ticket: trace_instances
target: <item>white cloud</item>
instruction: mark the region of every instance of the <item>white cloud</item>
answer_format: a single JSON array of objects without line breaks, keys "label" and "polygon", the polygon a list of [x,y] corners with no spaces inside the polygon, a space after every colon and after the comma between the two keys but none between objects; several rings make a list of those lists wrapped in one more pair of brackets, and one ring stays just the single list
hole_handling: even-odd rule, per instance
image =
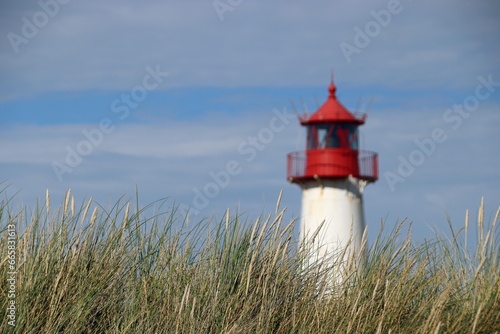
[{"label": "white cloud", "polygon": [[[353,42],[355,26],[362,27],[373,18],[369,11],[387,8],[387,2],[339,2],[320,1],[312,5],[297,1],[283,3],[247,1],[227,14],[227,19],[220,22],[210,2],[158,2],[138,3],[127,1],[108,3],[87,1],[68,3],[28,44],[19,46],[20,52],[15,55],[7,38],[2,41],[1,53],[3,77],[9,77],[2,87],[3,97],[49,90],[86,89],[126,89],[133,86],[142,75],[145,66],[158,64],[172,72],[169,85],[267,85],[316,84],[325,80],[325,72],[334,67],[342,80],[358,84],[374,84],[394,87],[453,86],[463,87],[470,84],[469,78],[488,71],[498,73],[495,63],[500,54],[500,46],[495,42],[500,29],[493,14],[498,7],[490,4],[446,1],[431,5],[420,2],[402,2],[403,10],[358,54],[354,54],[352,64],[347,64],[339,47],[340,41]],[[21,10],[12,5],[2,16],[11,18],[1,26],[4,33],[21,31],[23,15],[28,17],[39,8],[34,2],[31,11]],[[465,17],[471,24],[463,24]]]},{"label": "white cloud", "polygon": [[[290,216],[298,216],[300,208],[300,188],[286,182],[286,153],[302,148],[304,138],[299,130],[298,122],[293,121],[256,155],[256,159],[247,162],[248,156],[238,153],[238,145],[250,136],[256,136],[262,128],[268,126],[270,114],[256,111],[250,119],[220,117],[209,120],[167,121],[145,124],[121,124],[71,173],[65,174],[63,182],[59,184],[50,164],[54,159],[63,162],[66,145],[75,145],[81,138],[81,125],[52,125],[40,126],[22,125],[2,129],[0,155],[0,173],[8,185],[12,184],[12,191],[23,188],[22,197],[31,204],[37,197],[41,198],[48,187],[59,198],[67,188],[72,188],[80,198],[93,196],[102,202],[111,202],[123,194],[132,197],[137,185],[144,203],[165,197],[187,205],[193,205],[195,187],[201,191],[206,184],[214,181],[209,174],[224,171],[229,160],[236,160],[242,169],[202,211],[207,214],[222,213],[226,207],[235,208],[239,203],[241,210],[253,217],[273,208],[275,199],[281,188],[286,192],[283,205],[288,206]],[[365,148],[380,153],[380,180],[366,189],[365,202],[368,222],[377,225],[370,228],[372,238],[378,227],[378,221],[388,216],[389,225],[406,217],[418,224],[426,223],[446,229],[446,212],[461,225],[465,208],[475,208],[481,196],[485,196],[489,210],[494,210],[499,198],[498,169],[500,162],[498,152],[498,104],[492,103],[481,108],[456,131],[448,131],[449,139],[438,147],[413,174],[391,191],[382,173],[398,169],[398,155],[406,157],[417,148],[413,139],[428,137],[434,126],[428,118],[443,110],[409,110],[399,115],[374,111],[366,126],[361,128],[365,138]],[[413,134],[395,139],[390,133],[396,127],[399,134]],[[416,231],[416,237],[429,236],[430,229]],[[417,119],[408,115],[421,115]],[[371,122],[379,125],[370,128]]]}]

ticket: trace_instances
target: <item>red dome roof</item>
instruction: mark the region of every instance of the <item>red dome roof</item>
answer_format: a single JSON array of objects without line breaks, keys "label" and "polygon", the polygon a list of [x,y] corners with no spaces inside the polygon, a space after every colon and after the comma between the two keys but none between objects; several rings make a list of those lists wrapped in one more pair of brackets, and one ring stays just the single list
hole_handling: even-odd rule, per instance
[{"label": "red dome roof", "polygon": [[314,123],[320,123],[343,122],[361,124],[365,122],[366,114],[362,114],[358,116],[351,113],[338,101],[335,94],[336,90],[336,87],[332,79],[329,89],[330,94],[326,102],[314,113],[310,115],[306,115],[302,117],[299,117],[300,123],[303,125]]}]

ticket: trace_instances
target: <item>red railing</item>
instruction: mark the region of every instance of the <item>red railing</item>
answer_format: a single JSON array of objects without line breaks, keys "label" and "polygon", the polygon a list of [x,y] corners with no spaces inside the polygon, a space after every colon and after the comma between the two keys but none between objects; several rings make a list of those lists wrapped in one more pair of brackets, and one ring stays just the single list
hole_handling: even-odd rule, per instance
[{"label": "red railing", "polygon": [[[357,159],[348,159],[354,151],[349,151],[334,149],[322,149],[326,158],[319,158],[314,157],[314,162],[310,161],[308,166],[307,157],[307,151],[298,151],[287,154],[287,176],[290,181],[298,181],[302,179],[312,178],[316,176],[325,177],[341,178],[351,175],[357,178],[375,182],[378,178],[378,154],[370,151],[358,151],[358,155]],[[309,159],[313,158],[311,153]]]}]

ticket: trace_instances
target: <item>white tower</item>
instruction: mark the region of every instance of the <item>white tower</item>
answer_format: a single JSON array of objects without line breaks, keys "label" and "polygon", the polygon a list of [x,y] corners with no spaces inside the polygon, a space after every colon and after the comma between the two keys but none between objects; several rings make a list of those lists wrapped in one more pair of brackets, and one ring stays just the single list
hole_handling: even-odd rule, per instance
[{"label": "white tower", "polygon": [[330,94],[327,100],[315,113],[299,117],[300,124],[307,128],[306,150],[288,154],[287,169],[288,180],[299,185],[302,190],[302,208],[300,226],[301,240],[310,247],[309,263],[328,258],[340,265],[351,256],[355,256],[361,248],[362,238],[365,228],[363,208],[363,192],[366,185],[378,179],[378,155],[373,152],[359,150],[358,126],[365,124],[366,114],[352,115],[335,97],[336,88],[332,80],[329,89]]}]

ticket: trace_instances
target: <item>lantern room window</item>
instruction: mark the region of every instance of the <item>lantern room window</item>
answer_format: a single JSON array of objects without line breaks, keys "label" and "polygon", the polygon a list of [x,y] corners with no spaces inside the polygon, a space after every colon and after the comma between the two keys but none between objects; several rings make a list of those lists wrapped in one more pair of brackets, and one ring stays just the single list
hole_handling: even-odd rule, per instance
[{"label": "lantern room window", "polygon": [[332,124],[309,124],[307,127],[307,139],[307,149],[341,148],[346,148],[354,150],[358,150],[358,133],[357,124],[343,123],[336,123]]}]

